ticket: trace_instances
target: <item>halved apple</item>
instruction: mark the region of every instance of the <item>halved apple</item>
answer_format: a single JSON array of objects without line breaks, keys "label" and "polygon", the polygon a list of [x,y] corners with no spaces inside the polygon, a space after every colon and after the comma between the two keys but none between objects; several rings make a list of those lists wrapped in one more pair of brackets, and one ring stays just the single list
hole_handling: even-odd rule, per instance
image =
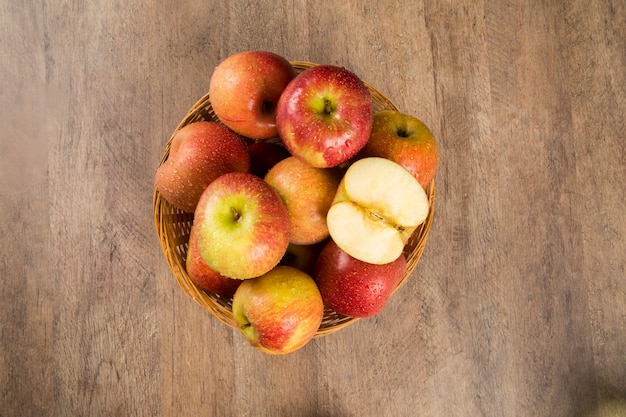
[{"label": "halved apple", "polygon": [[327,222],[330,236],[340,248],[353,257],[362,261],[374,264],[383,264],[391,262],[399,257],[413,230],[426,220],[429,210],[429,203],[426,193],[415,177],[398,163],[379,157],[369,157],[354,162],[345,172],[327,216]]}]

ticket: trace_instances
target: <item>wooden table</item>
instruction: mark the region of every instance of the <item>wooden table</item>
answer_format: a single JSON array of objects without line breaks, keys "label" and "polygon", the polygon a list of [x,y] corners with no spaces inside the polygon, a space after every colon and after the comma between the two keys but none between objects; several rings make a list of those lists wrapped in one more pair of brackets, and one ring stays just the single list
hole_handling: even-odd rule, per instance
[{"label": "wooden table", "polygon": [[[104,1],[4,2],[0,3],[0,242],[0,415],[9,416],[580,416],[626,395],[626,276],[625,269],[626,203],[626,4],[621,1],[493,1],[341,2]],[[272,357],[252,349],[238,332],[225,327],[181,291],[166,264],[155,231],[152,214],[153,179],[168,137],[187,111],[206,91],[214,65],[234,52],[250,49],[272,50],[290,59],[346,66],[387,95],[405,112],[419,117],[433,130],[440,144],[435,219],[424,254],[415,272],[379,315],[312,342],[292,355]]]}]

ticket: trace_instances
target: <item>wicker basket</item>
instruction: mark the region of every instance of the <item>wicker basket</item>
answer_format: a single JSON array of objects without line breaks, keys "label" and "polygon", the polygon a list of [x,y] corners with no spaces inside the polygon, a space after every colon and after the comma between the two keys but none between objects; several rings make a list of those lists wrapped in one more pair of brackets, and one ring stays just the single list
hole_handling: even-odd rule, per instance
[{"label": "wicker basket", "polygon": [[[204,292],[195,286],[187,274],[185,267],[189,236],[193,221],[193,214],[181,211],[170,204],[159,194],[155,186],[153,199],[155,225],[165,258],[176,280],[185,293],[223,323],[233,328],[237,328],[232,313],[232,298]],[[424,250],[428,234],[432,224],[434,213],[435,185],[433,180],[429,185],[426,190],[430,205],[430,210],[425,222],[415,230],[404,249],[404,253],[407,259],[407,272],[396,289],[403,285],[415,268]],[[198,121],[219,121],[213,110],[207,93],[188,112],[167,142],[161,164],[168,158],[172,138],[178,130],[188,124]],[[337,313],[326,306],[323,321],[315,336],[318,337],[330,334],[358,320],[357,318],[348,317]],[[395,105],[375,88],[365,83],[372,95],[375,111],[386,109],[398,110]],[[317,64],[299,61],[293,61],[292,65],[298,73]]]}]

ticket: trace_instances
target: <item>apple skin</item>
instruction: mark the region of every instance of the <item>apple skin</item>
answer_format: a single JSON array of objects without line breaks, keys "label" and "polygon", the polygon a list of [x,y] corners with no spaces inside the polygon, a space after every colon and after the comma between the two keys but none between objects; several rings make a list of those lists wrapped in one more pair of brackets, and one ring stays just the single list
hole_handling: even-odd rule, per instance
[{"label": "apple skin", "polygon": [[276,105],[286,85],[297,75],[290,62],[283,57],[274,53],[266,51],[244,51],[229,56],[218,64],[211,75],[209,86],[209,97],[216,116],[227,126],[236,132],[244,136],[255,139],[267,139],[277,136],[276,119]]},{"label": "apple skin", "polygon": [[277,163],[265,176],[265,180],[278,194],[283,200],[288,209],[291,227],[290,236],[290,243],[301,245],[307,245],[319,242],[328,237],[328,229],[326,215],[332,203],[340,181],[341,177],[338,171],[332,169],[316,168],[295,157],[291,156]]},{"label": "apple skin", "polygon": [[248,149],[251,161],[249,172],[262,178],[264,178],[268,171],[275,165],[282,160],[290,156],[290,154],[285,147],[273,142],[265,141],[258,142],[254,142],[248,145]]},{"label": "apple skin", "polygon": [[350,256],[334,242],[330,240],[322,250],[317,260],[314,277],[326,306],[330,307],[338,313],[355,318],[364,318],[373,316],[381,312],[406,273],[406,259],[403,254],[390,264],[377,265],[364,262]]},{"label": "apple skin", "polygon": [[370,136],[373,117],[373,102],[371,94],[366,86],[358,76],[345,68],[328,65],[319,65],[307,69],[299,74],[287,86],[280,97],[276,111],[276,122],[280,137],[290,153],[314,167],[325,168],[337,166],[351,159],[364,147]]},{"label": "apple skin", "polygon": [[420,183],[425,190],[436,174],[439,159],[437,142],[432,133],[424,123],[415,117],[393,110],[382,110],[374,114],[370,139],[358,156],[360,158],[374,156],[386,158],[398,163],[410,172]]},{"label": "apple skin", "polygon": [[211,183],[204,191],[198,203],[194,216],[193,226],[196,230],[197,246],[202,258],[209,267],[227,277],[235,279],[248,279],[263,275],[279,263],[286,251],[289,241],[289,214],[282,200],[264,180],[252,174],[235,172],[223,175]]},{"label": "apple skin", "polygon": [[242,281],[226,277],[209,267],[203,260],[197,247],[194,228],[192,227],[190,234],[188,245],[188,249],[186,261],[186,270],[190,279],[197,287],[206,292],[227,296],[232,296]]},{"label": "apple skin", "polygon": [[268,354],[285,354],[292,353],[306,344],[314,337],[323,319],[324,307],[321,295],[315,282],[311,276],[295,268],[287,266],[279,266],[260,277],[243,281],[233,296],[232,308],[234,320],[239,326],[240,330],[251,345]]},{"label": "apple skin", "polygon": [[249,170],[250,164],[250,157],[246,146],[241,137],[225,126],[212,122],[194,122],[183,127],[174,134],[167,159],[157,168],[155,176],[155,185],[160,194],[170,203],[181,210],[193,213],[200,197],[205,188],[215,179],[228,172],[245,172]]}]

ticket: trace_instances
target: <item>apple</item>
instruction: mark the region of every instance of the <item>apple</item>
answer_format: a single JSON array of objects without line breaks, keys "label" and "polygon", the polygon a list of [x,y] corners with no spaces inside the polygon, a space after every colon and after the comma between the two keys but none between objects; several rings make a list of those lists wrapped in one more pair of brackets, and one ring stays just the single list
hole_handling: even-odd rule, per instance
[{"label": "apple", "polygon": [[415,177],[398,163],[379,157],[368,157],[356,161],[346,170],[327,215],[327,221],[330,237],[346,252],[353,257],[365,262],[376,264],[390,263],[399,257],[412,232],[426,219],[429,211],[429,203],[426,193]]},{"label": "apple", "polygon": [[255,142],[248,145],[248,150],[251,160],[249,172],[262,178],[266,175],[269,170],[277,163],[290,156],[288,150],[283,146],[275,142],[263,141]]},{"label": "apple", "polygon": [[317,258],[326,241],[323,241],[318,243],[309,245],[305,245],[289,244],[286,252],[279,264],[284,265],[291,266],[296,268],[311,275],[313,274]]},{"label": "apple", "polygon": [[340,165],[353,157],[364,147],[370,136],[373,116],[373,102],[371,94],[367,87],[357,75],[345,68],[329,65],[319,65],[306,69],[295,77],[285,88],[278,102],[276,113],[276,123],[280,137],[290,153],[315,167],[326,168]]},{"label": "apple", "polygon": [[424,123],[415,117],[393,110],[383,110],[375,113],[374,112],[372,128],[369,141],[359,153],[359,157],[377,156],[389,159],[400,164],[417,178],[423,188],[427,187],[435,175],[438,163],[438,149],[437,142],[432,133]]},{"label": "apple", "polygon": [[290,242],[295,244],[306,245],[320,242],[328,237],[328,229],[326,217],[341,179],[340,175],[334,169],[318,168],[314,167],[295,157],[291,156],[277,163],[265,176],[265,180],[278,194],[284,202],[288,210],[291,228],[290,233]]},{"label": "apple", "polygon": [[314,337],[323,319],[324,307],[321,295],[315,282],[311,276],[295,268],[287,266],[279,266],[260,277],[243,281],[233,296],[232,309],[234,319],[246,339],[255,347],[268,354],[283,354],[292,353],[306,344]]},{"label": "apple", "polygon": [[288,83],[295,77],[296,73],[290,62],[283,57],[274,53],[266,51],[245,51],[231,55],[219,63],[212,73],[209,84],[209,97],[216,116],[227,126],[236,132],[244,136],[255,139],[267,139],[277,136],[276,119],[276,105],[281,94]]},{"label": "apple", "polygon": [[223,174],[234,171],[243,172],[248,171],[250,164],[250,158],[246,146],[241,137],[225,126],[212,122],[201,121],[188,124],[177,131],[172,138],[168,158],[156,169],[155,180],[155,186],[164,199],[176,207],[187,212],[193,213],[202,193],[209,183]]},{"label": "apple", "polygon": [[378,265],[361,261],[351,256],[341,249],[334,241],[330,240],[323,248],[316,263],[314,277],[323,299],[325,305],[339,313],[347,316],[359,318],[371,317],[382,311],[391,296],[406,273],[406,257],[402,254],[390,263]]},{"label": "apple", "polygon": [[204,291],[226,296],[232,296],[242,281],[226,277],[209,267],[202,258],[197,247],[197,241],[195,237],[195,228],[192,227],[189,238],[186,262],[186,271],[191,281],[199,288]]},{"label": "apple", "polygon": [[250,173],[233,172],[223,175],[211,183],[202,194],[194,215],[193,227],[197,240],[197,247],[202,258],[210,268],[229,278],[238,279],[247,279],[263,275],[277,265],[285,253],[289,242],[289,214],[282,200],[264,180]]}]

